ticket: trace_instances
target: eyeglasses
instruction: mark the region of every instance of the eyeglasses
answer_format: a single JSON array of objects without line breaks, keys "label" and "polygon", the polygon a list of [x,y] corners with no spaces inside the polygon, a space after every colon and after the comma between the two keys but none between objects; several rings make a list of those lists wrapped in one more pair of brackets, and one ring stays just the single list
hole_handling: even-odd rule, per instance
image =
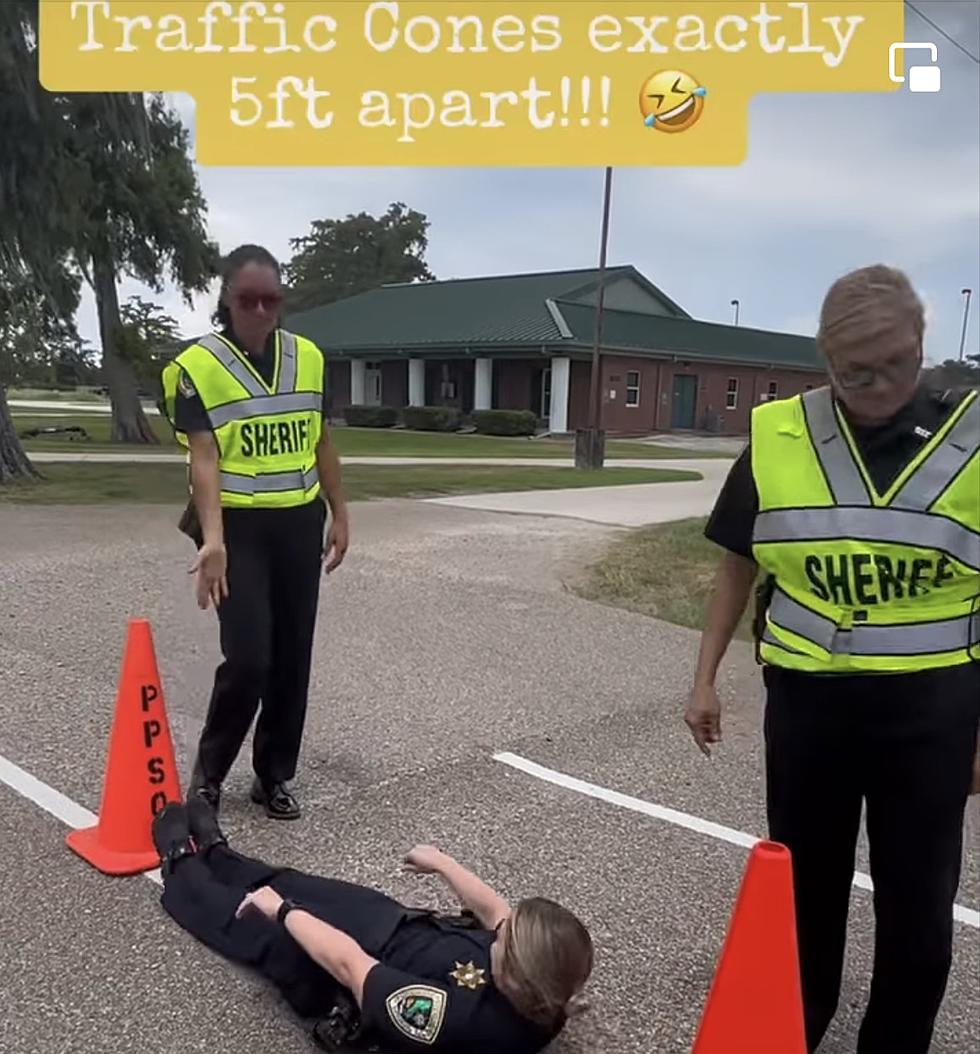
[{"label": "eyeglasses", "polygon": [[849,391],[862,389],[871,387],[879,376],[892,384],[901,384],[913,380],[918,373],[921,366],[921,356],[904,357],[897,362],[881,366],[837,369],[828,361],[828,373],[839,388]]},{"label": "eyeglasses", "polygon": [[255,311],[260,307],[269,313],[276,310],[283,304],[283,296],[277,293],[269,294],[241,293],[236,295],[235,299],[238,305],[245,311]]}]

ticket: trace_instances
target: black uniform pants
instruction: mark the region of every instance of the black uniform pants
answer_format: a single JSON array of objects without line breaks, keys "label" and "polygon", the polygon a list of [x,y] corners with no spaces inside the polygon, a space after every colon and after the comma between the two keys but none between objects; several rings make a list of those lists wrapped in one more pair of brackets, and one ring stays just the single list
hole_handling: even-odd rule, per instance
[{"label": "black uniform pants", "polygon": [[253,769],[265,783],[283,782],[294,778],[305,723],[313,641],[318,607],[326,507],[319,498],[303,506],[283,509],[224,509],[223,520],[228,563],[229,596],[218,607],[223,663],[217,668],[210,704],[198,747],[198,768],[206,779],[220,784],[234,763],[261,702],[253,743]]},{"label": "black uniform pants", "polygon": [[858,1054],[926,1054],[951,967],[953,924],[952,911],[960,876],[964,811],[969,791],[980,713],[980,667],[974,664],[946,670],[887,676],[816,677],[768,667],[765,672],[768,696],[765,720],[769,837],[788,846],[793,858],[798,934],[809,1051],[815,1051],[836,1010],[839,999],[850,893],[862,806],[865,801],[876,924],[874,966],[871,993],[858,1044]]},{"label": "black uniform pants", "polygon": [[408,912],[400,904],[386,895],[371,888],[274,866],[238,853],[222,844],[179,861],[165,879],[162,906],[181,927],[226,959],[253,969],[275,985],[300,1016],[322,1016],[330,1011],[338,989],[329,974],[316,964],[282,926],[252,911],[237,919],[235,914],[245,894],[266,884],[356,940],[369,953],[378,957]]}]

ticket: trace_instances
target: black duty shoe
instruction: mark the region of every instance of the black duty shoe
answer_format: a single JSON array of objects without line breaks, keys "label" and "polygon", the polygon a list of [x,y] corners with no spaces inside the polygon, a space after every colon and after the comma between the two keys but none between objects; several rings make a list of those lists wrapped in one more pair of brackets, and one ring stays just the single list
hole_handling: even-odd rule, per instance
[{"label": "black duty shoe", "polygon": [[227,844],[227,839],[219,825],[216,813],[204,794],[198,793],[189,799],[187,806],[187,816],[190,830],[199,851],[203,852],[218,844]]},{"label": "black duty shoe", "polygon": [[166,805],[152,821],[151,832],[155,847],[160,857],[164,874],[170,875],[180,859],[193,854],[193,848],[190,841],[190,832],[186,807],[183,803],[171,802]]},{"label": "black duty shoe", "polygon": [[220,783],[209,780],[204,776],[199,766],[195,764],[187,796],[189,801],[198,796],[202,797],[217,814],[220,807],[221,789]]},{"label": "black duty shoe", "polygon": [[290,820],[300,818],[300,808],[294,796],[286,787],[284,783],[274,783],[266,785],[257,776],[252,784],[251,799],[254,803],[263,805],[267,816],[274,819]]}]

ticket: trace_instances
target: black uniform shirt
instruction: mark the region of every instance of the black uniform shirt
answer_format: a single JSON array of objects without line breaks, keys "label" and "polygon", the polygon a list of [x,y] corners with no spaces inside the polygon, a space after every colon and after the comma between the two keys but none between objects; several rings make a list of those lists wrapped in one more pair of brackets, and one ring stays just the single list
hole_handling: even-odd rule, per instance
[{"label": "black uniform shirt", "polygon": [[[894,417],[880,426],[860,426],[848,421],[848,425],[874,487],[880,494],[886,490],[959,404],[961,398],[920,388],[912,400]],[[705,528],[706,537],[727,550],[752,560],[752,535],[759,504],[757,490],[752,471],[750,445],[747,444],[730,471]]]},{"label": "black uniform shirt", "polygon": [[493,984],[490,951],[496,934],[483,929],[464,929],[438,918],[415,918],[403,923],[385,947],[380,963],[369,972],[363,990],[362,1020],[372,1037],[378,1037],[384,1050],[420,1051],[427,1048],[461,1054],[537,1054],[555,1037],[523,1017]]},{"label": "black uniform shirt", "polygon": [[[178,381],[174,410],[175,423],[177,430],[188,435],[195,433],[212,431],[211,425],[202,401],[185,370],[181,370]],[[271,385],[275,374],[275,330],[267,340],[262,356],[247,356],[248,360],[267,384]],[[324,419],[328,418],[328,401],[327,372],[324,366],[323,375],[322,413]],[[220,334],[239,350],[242,346],[229,326]]]}]

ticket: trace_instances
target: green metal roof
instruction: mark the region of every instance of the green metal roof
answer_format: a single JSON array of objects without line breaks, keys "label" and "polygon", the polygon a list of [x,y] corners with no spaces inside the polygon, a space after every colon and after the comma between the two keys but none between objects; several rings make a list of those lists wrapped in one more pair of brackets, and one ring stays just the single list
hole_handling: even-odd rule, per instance
[{"label": "green metal roof", "polygon": [[[598,284],[598,269],[587,269],[389,285],[285,318],[285,326],[319,343],[325,350],[348,351],[359,349],[406,349],[428,345],[539,345],[563,338],[546,302],[559,297],[571,298],[591,292]],[[640,284],[668,309],[685,316],[685,312],[631,266],[607,268],[606,284],[628,276]]]},{"label": "green metal roof", "polygon": [[[822,369],[817,353],[815,340],[810,337],[688,319],[668,318],[618,310],[603,310],[602,349],[675,354],[694,359],[768,364],[811,369]],[[572,332],[574,342],[593,346],[596,311],[589,306],[558,300],[555,304]]]},{"label": "green metal roof", "polygon": [[[580,302],[597,288],[598,269],[586,269],[389,285],[285,318],[286,327],[315,341],[325,352],[356,357],[397,353],[439,355],[540,353],[580,355],[592,352],[596,312],[592,304]],[[679,355],[694,359],[768,364],[820,369],[814,340],[810,337],[697,321],[631,266],[607,268],[607,287],[621,280],[632,281],[674,316],[605,307],[603,314],[603,348],[641,355]]]}]

